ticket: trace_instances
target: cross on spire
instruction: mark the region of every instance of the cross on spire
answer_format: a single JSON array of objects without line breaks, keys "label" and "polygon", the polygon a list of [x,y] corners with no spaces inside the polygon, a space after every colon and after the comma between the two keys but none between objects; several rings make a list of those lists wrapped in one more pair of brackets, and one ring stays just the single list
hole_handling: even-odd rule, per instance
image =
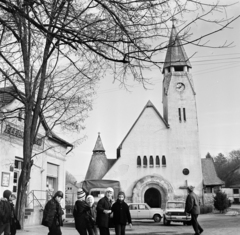
[{"label": "cross on spire", "polygon": [[173,16],[171,20],[169,21],[172,21],[172,26],[175,26],[175,23],[174,22],[178,20]]}]

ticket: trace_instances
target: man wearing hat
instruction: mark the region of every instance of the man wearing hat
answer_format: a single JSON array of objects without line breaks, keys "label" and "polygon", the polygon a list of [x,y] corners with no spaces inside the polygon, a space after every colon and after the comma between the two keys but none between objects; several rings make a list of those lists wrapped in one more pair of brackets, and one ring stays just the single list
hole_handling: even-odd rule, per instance
[{"label": "man wearing hat", "polygon": [[105,196],[101,199],[100,199],[97,205],[97,224],[98,226],[100,231],[100,235],[110,235],[109,229],[109,225],[110,215],[112,211],[111,210],[112,202],[113,204],[112,198],[114,190],[110,187],[106,189]]},{"label": "man wearing hat", "polygon": [[92,226],[90,220],[90,208],[89,204],[85,201],[86,195],[86,193],[80,187],[77,192],[77,199],[78,199],[75,203],[73,214],[75,221],[75,227],[79,234],[81,235],[85,235],[90,234],[88,235],[93,235],[93,231]]},{"label": "man wearing hat", "polygon": [[10,231],[11,213],[11,206],[9,201],[11,200],[12,192],[9,190],[5,190],[3,193],[3,197],[4,199],[0,201],[0,233],[1,235],[4,231],[4,235],[10,235]]},{"label": "man wearing hat", "polygon": [[46,226],[49,228],[49,232],[48,235],[61,235],[62,233],[60,227],[61,226],[63,226],[62,216],[64,213],[61,207],[60,203],[64,195],[62,191],[57,191],[52,199],[49,201],[47,203],[44,210],[43,215],[42,225]]},{"label": "man wearing hat", "polygon": [[191,221],[193,228],[195,232],[195,235],[198,235],[202,233],[203,231],[202,227],[199,224],[197,220],[198,216],[200,213],[200,209],[198,196],[193,192],[194,188],[193,186],[189,186],[187,187],[188,193],[188,195],[186,199],[185,210],[185,212],[191,214]]}]

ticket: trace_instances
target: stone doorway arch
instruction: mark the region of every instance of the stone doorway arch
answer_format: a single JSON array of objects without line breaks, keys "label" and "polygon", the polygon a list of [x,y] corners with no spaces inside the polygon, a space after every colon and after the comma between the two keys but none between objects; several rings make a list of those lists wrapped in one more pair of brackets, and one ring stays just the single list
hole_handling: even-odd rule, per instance
[{"label": "stone doorway arch", "polygon": [[132,201],[138,203],[144,202],[144,196],[147,190],[151,188],[157,189],[160,194],[161,198],[161,202],[160,207],[165,209],[166,201],[170,199],[171,201],[173,198],[173,188],[169,182],[163,178],[164,177],[153,175],[155,176],[146,176],[137,181],[137,182],[133,188],[133,190]]},{"label": "stone doorway arch", "polygon": [[160,208],[161,206],[161,195],[158,189],[157,189],[153,187],[151,188],[150,188],[145,191],[144,198],[144,202],[148,204],[151,208]]}]

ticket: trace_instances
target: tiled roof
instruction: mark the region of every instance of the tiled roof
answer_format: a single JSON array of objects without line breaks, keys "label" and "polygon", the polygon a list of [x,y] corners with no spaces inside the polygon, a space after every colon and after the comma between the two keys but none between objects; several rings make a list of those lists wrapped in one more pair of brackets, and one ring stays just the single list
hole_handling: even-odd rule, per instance
[{"label": "tiled roof", "polygon": [[14,88],[12,87],[3,87],[5,88],[0,88],[0,107],[3,106],[4,106],[10,103],[15,99],[13,95],[11,94],[14,92]]},{"label": "tiled roof", "polygon": [[173,25],[170,38],[168,47],[166,55],[164,64],[163,69],[167,67],[174,66],[187,66],[191,68],[191,65],[188,58],[180,39],[179,40],[179,35],[176,30],[175,26]]},{"label": "tiled roof", "polygon": [[205,159],[201,159],[202,165],[203,180],[203,184],[207,186],[214,185],[223,185],[224,183],[217,175],[213,160],[212,158],[203,158]]},{"label": "tiled roof", "polygon": [[105,152],[93,152],[93,154],[91,158],[85,178],[85,180],[100,179],[105,175],[108,170],[108,160],[106,157]]}]

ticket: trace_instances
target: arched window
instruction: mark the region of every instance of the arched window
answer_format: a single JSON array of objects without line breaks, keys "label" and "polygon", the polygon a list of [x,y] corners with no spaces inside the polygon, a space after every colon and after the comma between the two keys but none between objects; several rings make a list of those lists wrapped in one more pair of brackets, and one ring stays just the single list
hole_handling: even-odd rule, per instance
[{"label": "arched window", "polygon": [[145,155],[143,158],[143,167],[147,167],[147,157]]},{"label": "arched window", "polygon": [[141,167],[141,157],[139,155],[137,158],[137,167]]},{"label": "arched window", "polygon": [[159,167],[160,165],[160,161],[159,156],[156,156],[156,166]]},{"label": "arched window", "polygon": [[153,156],[150,156],[149,161],[149,166],[152,167],[153,167],[154,164],[153,160]]},{"label": "arched window", "polygon": [[162,159],[162,166],[164,166],[165,168],[166,164],[166,158],[163,154]]}]

